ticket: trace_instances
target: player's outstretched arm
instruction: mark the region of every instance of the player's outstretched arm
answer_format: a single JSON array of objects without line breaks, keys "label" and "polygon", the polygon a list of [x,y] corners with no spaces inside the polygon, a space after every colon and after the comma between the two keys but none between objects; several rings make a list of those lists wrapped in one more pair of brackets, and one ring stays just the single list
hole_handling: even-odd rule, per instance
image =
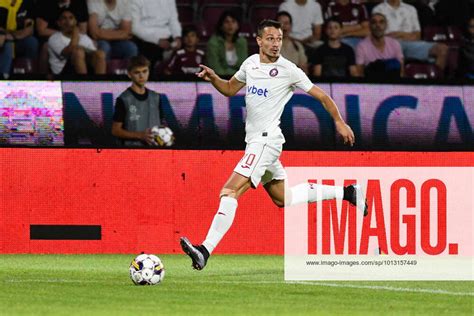
[{"label": "player's outstretched arm", "polygon": [[337,132],[343,137],[344,143],[353,146],[355,141],[355,137],[353,132],[351,128],[345,122],[342,118],[339,111],[337,106],[332,98],[328,95],[321,89],[313,85],[313,87],[307,92],[312,96],[320,101],[323,105],[326,110],[331,116],[334,120]]},{"label": "player's outstretched arm", "polygon": [[246,84],[239,81],[233,77],[229,80],[225,80],[219,77],[214,71],[214,70],[204,65],[200,65],[202,71],[195,74],[199,77],[207,81],[211,82],[214,87],[222,94],[226,96],[233,96]]}]

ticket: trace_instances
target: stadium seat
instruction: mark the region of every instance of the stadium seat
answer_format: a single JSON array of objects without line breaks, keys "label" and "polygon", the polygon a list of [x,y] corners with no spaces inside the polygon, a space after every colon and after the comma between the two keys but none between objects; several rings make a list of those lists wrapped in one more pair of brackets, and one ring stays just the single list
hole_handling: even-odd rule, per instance
[{"label": "stadium seat", "polygon": [[457,46],[451,46],[450,44],[449,49],[447,63],[447,74],[449,78],[455,77],[457,72],[459,57],[459,47]]},{"label": "stadium seat", "polygon": [[277,5],[254,5],[252,4],[249,8],[249,15],[248,13],[249,20],[255,27],[257,26],[259,22],[265,19],[275,19],[278,12],[279,6]]},{"label": "stadium seat", "polygon": [[195,13],[194,8],[193,6],[185,5],[178,4],[177,7],[178,12],[179,20],[183,25],[192,24],[195,20]]},{"label": "stadium seat", "polygon": [[431,42],[444,42],[448,40],[448,35],[445,28],[441,26],[426,26],[423,31],[423,40]]},{"label": "stadium seat", "polygon": [[442,77],[441,72],[436,65],[432,64],[420,63],[411,63],[406,65],[405,70],[405,76],[409,78],[422,79],[437,79]]},{"label": "stadium seat", "polygon": [[214,32],[214,28],[210,28],[209,30],[205,24],[201,22],[198,22],[194,24],[196,27],[197,28],[199,37],[201,42],[207,43],[207,41],[209,38]]},{"label": "stadium seat", "polygon": [[156,77],[159,78],[159,77],[164,75],[165,74],[164,71],[167,65],[166,62],[162,62],[158,61],[159,62],[156,62],[153,68],[153,72],[152,77]]},{"label": "stadium seat", "polygon": [[108,61],[107,62],[107,74],[114,75],[125,75],[127,74],[127,70],[128,60],[124,59],[112,59]]},{"label": "stadium seat", "polygon": [[24,74],[31,74],[36,72],[37,68],[36,61],[28,58],[16,58],[13,60],[12,67],[12,73],[15,74],[19,75]]},{"label": "stadium seat", "polygon": [[259,47],[258,46],[257,42],[254,40],[249,40],[248,43],[249,52],[249,56],[254,54],[258,54]]},{"label": "stadium seat", "polygon": [[320,4],[323,15],[323,17],[325,13],[327,8],[328,8],[329,3],[335,0],[318,0],[317,2]]},{"label": "stadium seat", "polygon": [[239,35],[248,39],[251,38],[255,38],[256,35],[255,30],[253,26],[250,22],[243,22],[241,25]]},{"label": "stadium seat", "polygon": [[243,21],[244,8],[240,5],[228,4],[221,4],[212,3],[208,4],[204,4],[200,9],[199,20],[205,28],[210,34],[214,33],[215,28],[220,17],[223,12],[229,10],[235,12],[238,17],[240,17],[240,20]]},{"label": "stadium seat", "polygon": [[456,26],[448,26],[446,29],[449,42],[453,44],[459,44],[462,38],[462,31]]}]

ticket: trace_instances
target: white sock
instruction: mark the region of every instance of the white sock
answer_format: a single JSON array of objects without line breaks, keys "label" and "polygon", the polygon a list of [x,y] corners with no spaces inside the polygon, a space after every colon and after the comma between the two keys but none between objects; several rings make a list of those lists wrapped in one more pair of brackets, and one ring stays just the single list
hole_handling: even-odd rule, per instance
[{"label": "white sock", "polygon": [[236,199],[231,197],[223,196],[220,201],[219,208],[214,218],[205,240],[203,244],[210,254],[212,252],[232,225],[235,215],[236,209],[238,204]]},{"label": "white sock", "polygon": [[291,198],[290,205],[294,205],[302,203],[314,202],[319,201],[333,199],[342,199],[344,195],[344,188],[341,186],[336,186],[322,185],[311,183],[301,183],[291,188]]}]

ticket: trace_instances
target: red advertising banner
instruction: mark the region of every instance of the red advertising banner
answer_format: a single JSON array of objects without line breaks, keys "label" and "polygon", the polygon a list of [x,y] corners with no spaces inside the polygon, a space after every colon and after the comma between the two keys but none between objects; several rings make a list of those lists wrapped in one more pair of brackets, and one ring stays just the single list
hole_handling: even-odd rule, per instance
[{"label": "red advertising banner", "polygon": [[[237,151],[131,150],[54,149],[0,148],[0,155],[0,253],[137,253],[143,251],[151,253],[180,253],[179,236],[187,236],[196,243],[203,240],[217,208],[219,191],[244,152]],[[284,211],[274,206],[262,187],[245,194],[240,200],[234,224],[217,249],[215,253],[252,254],[283,254],[283,227]],[[309,166],[354,167],[360,166],[415,167],[437,166],[442,167],[474,167],[474,152],[433,153],[393,152],[343,152],[287,151],[280,157],[285,167]],[[58,238],[53,237],[59,226]]]}]

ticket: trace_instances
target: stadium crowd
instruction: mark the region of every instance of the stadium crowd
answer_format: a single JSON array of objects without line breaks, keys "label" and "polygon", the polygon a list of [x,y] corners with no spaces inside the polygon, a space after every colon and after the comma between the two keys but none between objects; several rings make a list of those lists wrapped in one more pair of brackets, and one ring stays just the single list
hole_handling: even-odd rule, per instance
[{"label": "stadium crowd", "polygon": [[178,74],[194,74],[199,68],[199,63],[205,63],[222,75],[233,75],[248,55],[258,52],[255,29],[259,21],[265,18],[277,19],[282,24],[283,38],[282,55],[295,63],[308,74],[316,77],[421,78],[474,78],[474,0],[434,0],[285,0],[102,0],[0,0],[0,76],[6,79],[12,76],[39,74],[49,78],[59,78],[64,75],[125,75],[128,59],[139,54],[144,55],[151,61],[155,77]]}]

